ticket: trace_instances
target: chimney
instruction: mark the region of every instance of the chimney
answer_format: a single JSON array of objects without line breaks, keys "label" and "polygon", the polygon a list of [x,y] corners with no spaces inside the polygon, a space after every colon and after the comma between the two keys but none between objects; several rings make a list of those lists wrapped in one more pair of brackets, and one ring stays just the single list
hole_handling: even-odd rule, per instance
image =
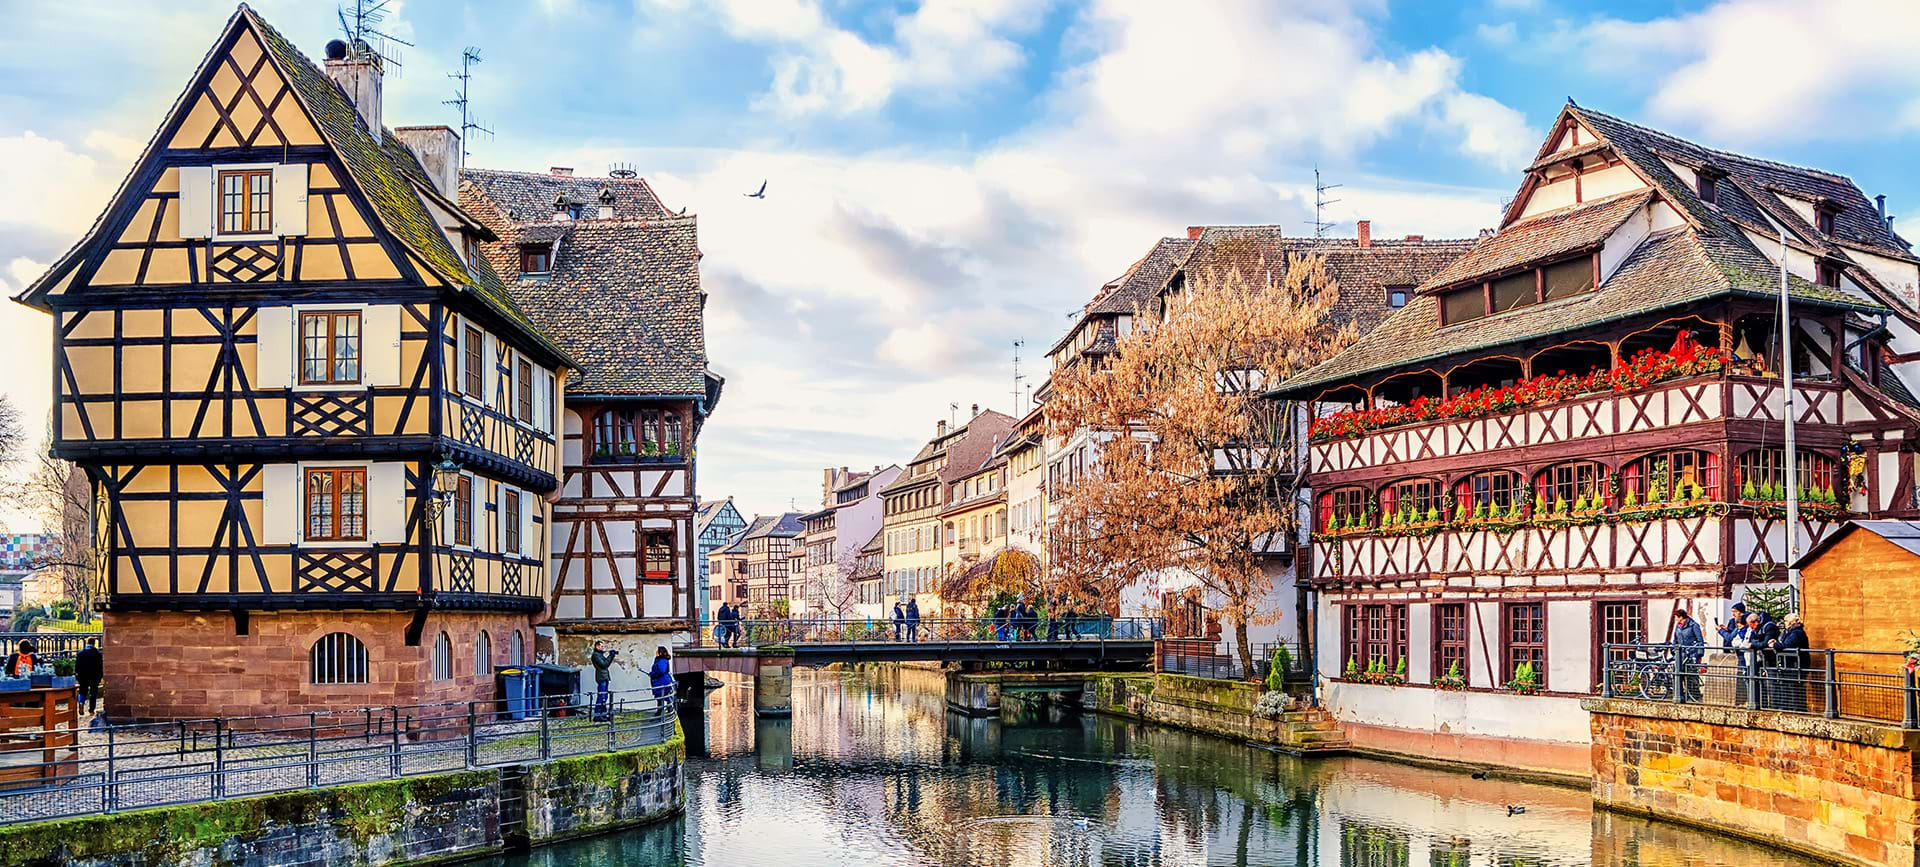
[{"label": "chimney", "polygon": [[979,415],[980,411],[980,407],[976,402],[970,406],[970,419]]},{"label": "chimney", "polygon": [[946,436],[948,429],[948,422],[945,420],[938,420],[936,424],[936,438]]},{"label": "chimney", "polygon": [[1876,210],[1879,217],[1883,222],[1886,220],[1886,205],[1885,207],[1886,196],[1882,194],[1874,197],[1876,206]]},{"label": "chimney", "polygon": [[1424,241],[1424,235],[1418,234],[1407,234],[1404,239],[1405,241],[1416,242]]},{"label": "chimney", "polygon": [[1358,220],[1356,223],[1357,231],[1358,247],[1363,249],[1370,248],[1371,244],[1371,231],[1370,220]]},{"label": "chimney", "polygon": [[382,112],[381,107],[383,74],[381,57],[365,42],[357,39],[350,45],[340,40],[332,40],[326,46],[325,70],[328,77],[342,90],[378,143],[382,125]]},{"label": "chimney", "polygon": [[1187,229],[1187,238],[1191,240],[1195,240],[1199,239],[1204,231],[1205,226],[1189,226]]},{"label": "chimney", "polygon": [[597,215],[601,219],[612,219],[615,215],[614,203],[615,195],[610,185],[603,185],[598,195],[599,206]]},{"label": "chimney", "polygon": [[450,127],[441,125],[400,127],[393,130],[394,134],[417,158],[438,192],[449,199],[457,199],[459,178],[460,138]]},{"label": "chimney", "polygon": [[549,168],[552,177],[573,177],[574,169],[570,167],[564,167],[554,166]]}]

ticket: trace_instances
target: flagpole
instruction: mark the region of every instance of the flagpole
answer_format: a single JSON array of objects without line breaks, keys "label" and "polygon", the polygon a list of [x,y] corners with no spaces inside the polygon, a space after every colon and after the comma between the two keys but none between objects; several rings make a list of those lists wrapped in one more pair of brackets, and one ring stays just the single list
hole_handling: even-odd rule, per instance
[{"label": "flagpole", "polygon": [[1782,223],[1779,234],[1780,254],[1779,314],[1781,341],[1780,365],[1784,389],[1784,457],[1782,471],[1785,478],[1785,495],[1787,574],[1791,597],[1796,600],[1799,589],[1799,570],[1792,565],[1799,559],[1798,525],[1799,521],[1796,440],[1795,396],[1790,312],[1787,258],[1788,252],[1786,229]]}]

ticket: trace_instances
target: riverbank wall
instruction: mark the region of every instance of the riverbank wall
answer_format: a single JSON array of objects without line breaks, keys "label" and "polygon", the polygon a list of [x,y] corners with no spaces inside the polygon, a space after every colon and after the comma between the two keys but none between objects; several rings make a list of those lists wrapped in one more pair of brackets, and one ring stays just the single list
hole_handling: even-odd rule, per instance
[{"label": "riverbank wall", "polygon": [[1256,706],[1265,689],[1262,684],[1161,673],[1157,674],[1089,675],[1080,701],[1085,709],[1250,743],[1273,746],[1298,754],[1327,754],[1345,751],[1348,745],[1338,726],[1321,711],[1310,709],[1287,711],[1271,717],[1257,713]]},{"label": "riverbank wall", "polygon": [[417,865],[455,861],[660,821],[680,812],[684,802],[685,737],[678,731],[666,742],[625,751],[589,754],[537,763],[461,771],[69,819],[0,826],[0,867],[122,867],[126,865],[217,864],[226,867],[292,867],[296,865]]},{"label": "riverbank wall", "polygon": [[1920,776],[1916,772],[1920,733],[1884,725],[1738,708],[1613,699],[1588,699],[1582,703],[1592,716],[1592,798],[1598,807],[1700,826],[1851,865],[1920,866]]}]

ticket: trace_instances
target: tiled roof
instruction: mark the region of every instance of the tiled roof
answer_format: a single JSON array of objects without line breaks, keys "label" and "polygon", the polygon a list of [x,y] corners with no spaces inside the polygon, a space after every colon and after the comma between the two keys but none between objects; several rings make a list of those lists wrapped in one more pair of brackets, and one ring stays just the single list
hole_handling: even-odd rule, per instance
[{"label": "tiled roof", "polygon": [[[508,285],[530,317],[576,360],[581,372],[568,380],[569,394],[629,396],[703,395],[709,392],[703,321],[704,294],[701,287],[695,218],[541,220],[526,222],[507,219],[503,207],[487,196],[490,188],[514,188],[504,179],[515,173],[483,171],[495,187],[473,181],[461,185],[461,201],[502,239],[482,246],[486,256],[501,273],[517,274]],[[554,242],[551,271],[543,275],[518,275],[520,243]],[[476,173],[467,169],[462,176],[471,181]]]},{"label": "tiled roof", "polygon": [[757,516],[742,535],[744,539],[767,537],[790,537],[798,535],[805,530],[801,520],[803,513],[793,512],[786,512],[776,516]]},{"label": "tiled roof", "polygon": [[1130,315],[1141,305],[1151,305],[1172,274],[1175,267],[1184,260],[1195,244],[1194,239],[1167,237],[1159,240],[1147,255],[1130,267],[1123,276],[1109,284],[1110,288],[1089,306],[1088,313]]},{"label": "tiled roof", "polygon": [[1286,237],[1278,226],[1220,226],[1206,228],[1179,269],[1191,279],[1207,273],[1222,276],[1236,269],[1248,280],[1279,282],[1285,278],[1289,254],[1309,254],[1323,256],[1329,273],[1341,289],[1331,319],[1336,324],[1353,323],[1364,332],[1389,313],[1385,289],[1390,286],[1417,287],[1474,246],[1471,239],[1372,240],[1364,247],[1355,239]]},{"label": "tiled roof", "polygon": [[947,451],[947,464],[938,474],[942,481],[949,483],[962,479],[978,471],[993,454],[995,446],[1002,437],[1013,428],[1015,420],[1011,417],[993,410],[984,410],[966,424],[964,435],[950,445]]},{"label": "tiled roof", "polygon": [[1482,239],[1468,252],[1431,277],[1421,288],[1427,290],[1451,287],[1478,280],[1527,264],[1597,247],[1655,195],[1653,191],[1642,189],[1538,214],[1508,226],[1497,233]]},{"label": "tiled roof", "polygon": [[461,178],[479,187],[481,193],[500,207],[508,219],[517,222],[549,222],[556,211],[555,200],[560,197],[581,207],[583,217],[596,217],[603,189],[612,192],[615,219],[662,219],[672,216],[644,179],[576,176],[557,176],[552,174],[465,168]]}]

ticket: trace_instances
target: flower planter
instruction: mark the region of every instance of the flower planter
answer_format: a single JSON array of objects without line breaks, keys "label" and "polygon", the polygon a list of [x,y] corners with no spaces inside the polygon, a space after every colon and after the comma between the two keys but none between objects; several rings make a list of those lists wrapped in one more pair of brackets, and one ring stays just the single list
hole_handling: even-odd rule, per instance
[{"label": "flower planter", "polygon": [[30,678],[14,678],[0,677],[0,692],[25,691],[31,688],[31,683]]}]

